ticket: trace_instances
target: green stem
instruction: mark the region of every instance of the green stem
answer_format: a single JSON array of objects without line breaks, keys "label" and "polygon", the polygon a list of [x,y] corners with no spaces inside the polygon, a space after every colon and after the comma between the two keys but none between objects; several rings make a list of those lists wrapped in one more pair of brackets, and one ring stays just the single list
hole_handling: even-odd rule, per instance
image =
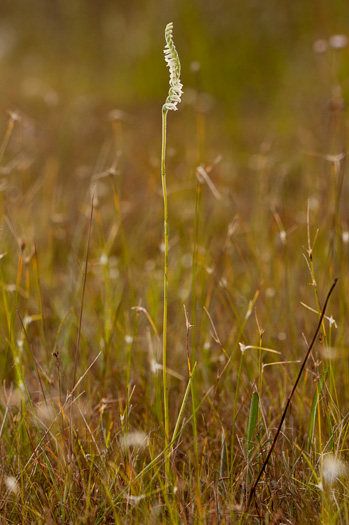
[{"label": "green stem", "polygon": [[[201,184],[197,182],[196,194],[195,211],[194,243],[192,266],[192,322],[193,326],[192,337],[192,349],[191,360],[195,367],[196,359],[197,330],[196,321],[196,305],[197,299],[196,295],[197,275],[197,263],[199,239],[199,219],[201,196]],[[197,488],[198,506],[199,512],[201,508],[200,464],[199,457],[197,422],[196,412],[197,396],[196,378],[194,378],[191,383],[192,410],[193,416],[193,427],[194,449],[196,476]]]},{"label": "green stem", "polygon": [[[166,138],[167,108],[163,105],[162,114],[162,141],[161,164],[161,172],[164,208],[164,241],[165,245],[164,254],[164,294],[163,317],[163,388],[164,410],[165,442],[167,447],[169,443],[169,417],[168,396],[167,373],[167,317],[168,295],[168,207],[166,181],[165,161],[166,149]],[[170,472],[170,461],[168,449],[165,455],[165,468],[166,476],[168,479]]]}]

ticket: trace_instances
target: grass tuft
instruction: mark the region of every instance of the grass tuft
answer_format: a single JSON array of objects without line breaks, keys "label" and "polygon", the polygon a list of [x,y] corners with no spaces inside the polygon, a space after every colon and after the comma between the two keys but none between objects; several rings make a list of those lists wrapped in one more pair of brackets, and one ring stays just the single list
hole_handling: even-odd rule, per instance
[{"label": "grass tuft", "polygon": [[[0,57],[4,81],[0,89],[0,187],[0,523],[68,523],[275,524],[279,523],[335,525],[349,523],[349,303],[349,234],[347,158],[348,36],[331,33],[349,17],[348,7],[302,8],[291,2],[282,7],[259,2],[231,6],[180,0],[171,7],[183,65],[174,44],[172,22],[165,27],[165,62],[169,72],[168,94],[162,109],[162,129],[158,119],[164,87],[164,63],[160,60],[162,12],[157,4],[114,6],[115,2],[89,2],[66,9],[61,2],[50,8],[36,1],[22,10],[9,1],[1,26]],[[167,127],[168,113],[177,109],[182,107]]]}]

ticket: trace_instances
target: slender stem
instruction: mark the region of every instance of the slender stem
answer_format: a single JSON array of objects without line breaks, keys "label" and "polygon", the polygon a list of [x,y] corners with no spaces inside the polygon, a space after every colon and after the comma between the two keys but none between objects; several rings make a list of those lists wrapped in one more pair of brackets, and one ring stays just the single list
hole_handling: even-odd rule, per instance
[{"label": "slender stem", "polygon": [[[78,328],[77,340],[76,344],[74,364],[73,383],[71,394],[73,396],[76,386],[76,380],[78,360],[80,344],[81,336],[83,313],[85,293],[86,287],[88,266],[92,224],[94,207],[94,203],[95,189],[92,194],[91,203],[91,207],[89,224],[87,244],[85,263],[83,280],[82,291],[81,303]],[[73,447],[73,438],[74,434],[73,429],[73,418],[72,416],[73,404],[72,402],[70,412],[70,456],[72,455]],[[74,398],[72,396],[72,401]]]},{"label": "slender stem", "polygon": [[[198,180],[196,191],[195,214],[194,241],[194,245],[192,267],[192,322],[193,326],[192,339],[192,363],[195,364],[196,360],[197,326],[196,325],[196,305],[197,299],[196,295],[197,273],[197,263],[199,239],[199,220],[201,196],[201,185]],[[191,385],[192,408],[193,416],[193,427],[194,449],[195,463],[197,480],[198,504],[198,509],[200,513],[201,506],[200,465],[199,456],[198,437],[196,412],[197,398],[197,383],[196,378],[193,378]]]},{"label": "slender stem", "polygon": [[[164,294],[163,317],[163,388],[164,410],[165,442],[167,447],[169,441],[169,417],[168,396],[167,373],[167,316],[168,294],[168,205],[167,198],[166,175],[165,166],[166,144],[166,138],[167,108],[164,106],[162,110],[162,141],[161,164],[161,172],[164,207],[164,266]],[[165,454],[165,466],[166,476],[168,477],[170,470],[169,455],[167,451]]]}]

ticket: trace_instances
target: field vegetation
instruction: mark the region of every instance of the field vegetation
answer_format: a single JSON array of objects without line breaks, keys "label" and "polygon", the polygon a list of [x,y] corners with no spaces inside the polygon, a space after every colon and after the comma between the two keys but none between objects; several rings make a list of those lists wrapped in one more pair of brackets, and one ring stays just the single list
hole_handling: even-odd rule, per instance
[{"label": "field vegetation", "polygon": [[[341,0],[313,2],[196,0],[118,2],[93,0],[16,2],[4,0],[0,7],[0,403],[0,523],[100,524],[105,523],[320,524],[349,524],[349,186],[347,168],[349,73],[348,4]],[[181,63],[182,102],[167,114],[166,171],[168,215],[168,240],[164,234],[162,108],[168,93],[168,71],[163,56],[165,25],[170,22]],[[164,303],[164,270],[168,279],[168,292]],[[166,331],[166,362],[163,339]]]}]

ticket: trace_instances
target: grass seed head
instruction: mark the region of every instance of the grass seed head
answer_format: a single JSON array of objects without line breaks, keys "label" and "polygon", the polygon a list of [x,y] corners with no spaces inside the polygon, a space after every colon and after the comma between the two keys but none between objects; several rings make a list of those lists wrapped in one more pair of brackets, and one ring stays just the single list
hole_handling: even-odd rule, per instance
[{"label": "grass seed head", "polygon": [[134,431],[125,434],[121,437],[120,442],[121,447],[125,452],[129,448],[133,448],[142,449],[146,448],[148,444],[148,437],[146,433],[141,431]]},{"label": "grass seed head", "polygon": [[328,485],[333,485],[342,477],[346,476],[348,473],[348,468],[346,464],[341,460],[334,455],[330,454],[324,458],[323,469],[323,478],[324,482]]},{"label": "grass seed head", "polygon": [[5,483],[7,488],[9,491],[10,492],[14,494],[17,494],[18,490],[18,485],[15,477],[11,476],[7,476],[5,479]]}]

